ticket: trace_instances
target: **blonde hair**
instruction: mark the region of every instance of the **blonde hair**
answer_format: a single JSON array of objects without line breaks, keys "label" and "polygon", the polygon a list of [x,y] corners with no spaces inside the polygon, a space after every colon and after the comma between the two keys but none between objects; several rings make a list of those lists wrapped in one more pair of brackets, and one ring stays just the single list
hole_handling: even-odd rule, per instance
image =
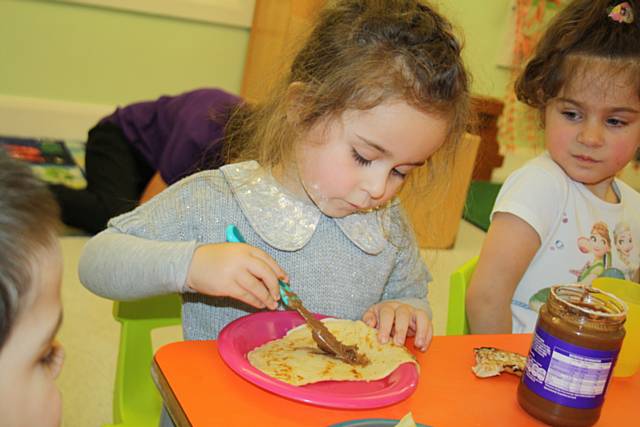
[{"label": "blonde hair", "polygon": [[623,252],[618,248],[618,239],[622,234],[626,232],[631,233],[631,229],[628,223],[623,221],[616,224],[613,234],[614,236],[614,244],[616,248],[616,251],[624,263],[628,265],[630,263],[629,256]]},{"label": "blonde hair", "polygon": [[617,239],[622,233],[627,232],[631,232],[631,230],[629,224],[623,221],[624,222],[621,222],[617,223],[614,229],[614,240],[618,241],[617,240]]}]

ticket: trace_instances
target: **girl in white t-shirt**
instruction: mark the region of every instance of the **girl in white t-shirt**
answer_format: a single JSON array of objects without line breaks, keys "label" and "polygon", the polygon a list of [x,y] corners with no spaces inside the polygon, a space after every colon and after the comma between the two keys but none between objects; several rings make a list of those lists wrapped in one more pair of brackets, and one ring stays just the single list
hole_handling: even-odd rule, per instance
[{"label": "girl in white t-shirt", "polygon": [[639,255],[633,243],[640,240],[640,194],[615,177],[634,157],[640,144],[640,11],[637,0],[616,3],[609,0],[575,0],[558,14],[540,41],[534,54],[516,84],[517,98],[540,111],[545,133],[546,152],[512,174],[503,185],[493,210],[492,221],[466,299],[470,330],[475,333],[531,332],[535,326],[538,308],[544,303],[549,287],[556,283],[589,282],[599,275],[638,280]]}]

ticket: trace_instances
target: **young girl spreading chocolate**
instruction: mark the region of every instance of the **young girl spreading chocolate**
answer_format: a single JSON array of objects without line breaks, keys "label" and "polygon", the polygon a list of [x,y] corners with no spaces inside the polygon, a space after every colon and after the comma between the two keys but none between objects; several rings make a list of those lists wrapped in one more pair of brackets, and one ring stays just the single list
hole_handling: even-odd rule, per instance
[{"label": "young girl spreading chocolate", "polygon": [[[467,121],[468,81],[460,55],[460,45],[447,21],[428,6],[416,0],[379,1],[342,0],[323,10],[309,39],[294,60],[285,81],[267,102],[249,110],[240,110],[231,117],[230,156],[234,163],[188,177],[133,211],[111,220],[108,229],[89,240],[80,261],[80,280],[95,293],[114,299],[131,299],[173,292],[183,293],[183,330],[186,339],[214,339],[226,324],[248,313],[277,307],[279,278],[288,281],[310,311],[341,318],[362,319],[378,329],[380,341],[403,344],[408,334],[415,335],[415,346],[425,351],[433,335],[426,289],[431,277],[419,254],[411,229],[395,197],[412,171],[427,162],[433,171],[439,165],[431,160],[434,152],[452,153]],[[248,243],[225,243],[225,227],[235,223]]]}]

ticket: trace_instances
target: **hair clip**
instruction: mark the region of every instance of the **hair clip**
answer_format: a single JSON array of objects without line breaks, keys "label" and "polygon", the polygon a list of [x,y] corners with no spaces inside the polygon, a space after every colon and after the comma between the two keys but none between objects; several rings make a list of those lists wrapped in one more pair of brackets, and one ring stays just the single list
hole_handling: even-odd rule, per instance
[{"label": "hair clip", "polygon": [[633,10],[631,6],[628,2],[623,2],[613,7],[608,10],[608,17],[616,22],[630,24],[634,22],[634,17]]}]

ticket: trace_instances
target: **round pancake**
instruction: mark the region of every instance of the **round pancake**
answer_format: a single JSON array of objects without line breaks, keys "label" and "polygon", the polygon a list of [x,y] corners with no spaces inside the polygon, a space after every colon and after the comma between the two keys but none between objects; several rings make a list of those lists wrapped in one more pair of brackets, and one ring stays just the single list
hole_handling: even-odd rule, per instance
[{"label": "round pancake", "polygon": [[323,381],[373,381],[387,376],[403,363],[409,362],[417,364],[412,354],[403,346],[398,346],[390,342],[381,345],[377,339],[377,331],[363,322],[340,319],[323,319],[324,323],[337,339],[346,345],[358,345],[358,351],[365,354],[371,362],[365,366],[352,365],[337,359],[319,350],[311,335],[311,329],[305,324],[291,330],[284,337],[269,342],[249,352],[247,356],[251,365],[266,374],[289,384],[298,386]]}]

